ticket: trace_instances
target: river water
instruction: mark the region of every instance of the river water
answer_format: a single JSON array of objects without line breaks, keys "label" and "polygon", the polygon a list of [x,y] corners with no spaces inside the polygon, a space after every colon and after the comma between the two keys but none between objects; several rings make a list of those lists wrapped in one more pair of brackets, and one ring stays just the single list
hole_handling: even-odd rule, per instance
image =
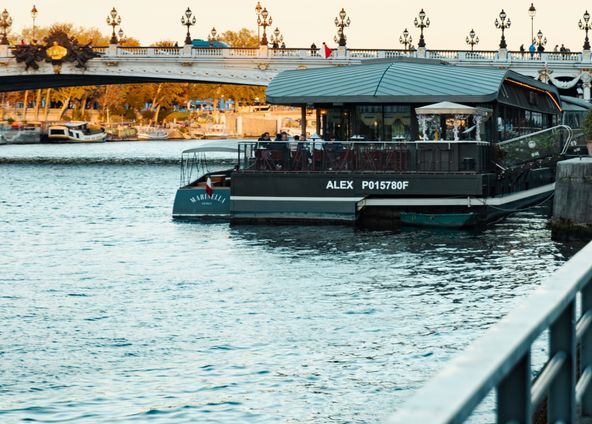
[{"label": "river water", "polygon": [[548,209],[540,208],[517,214],[480,232],[419,229],[392,231],[366,231],[343,226],[231,226],[226,223],[175,222],[170,218],[173,199],[180,177],[175,161],[183,149],[196,146],[200,142],[146,142],[72,146],[0,146],[0,422],[137,422],[302,423],[381,422],[457,353],[532,291],[539,281],[559,267],[579,247],[552,241],[546,225]]}]

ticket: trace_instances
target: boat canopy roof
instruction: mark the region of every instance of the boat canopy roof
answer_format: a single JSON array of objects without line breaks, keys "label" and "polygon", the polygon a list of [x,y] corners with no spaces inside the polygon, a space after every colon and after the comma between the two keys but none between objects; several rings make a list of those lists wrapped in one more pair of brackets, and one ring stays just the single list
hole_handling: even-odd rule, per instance
[{"label": "boat canopy roof", "polygon": [[441,102],[433,104],[416,108],[415,110],[418,115],[422,114],[435,115],[453,114],[474,115],[485,115],[493,111],[490,109],[481,108],[469,106],[451,102]]},{"label": "boat canopy roof", "polygon": [[88,124],[88,122],[80,121],[76,122],[67,122],[63,124],[63,125],[67,127],[74,128],[84,126]]},{"label": "boat canopy roof", "polygon": [[238,153],[239,145],[239,140],[220,140],[218,141],[208,141],[198,147],[186,150],[182,152],[183,154],[200,153],[228,152],[234,153]]},{"label": "boat canopy roof", "polygon": [[569,111],[585,111],[592,110],[592,104],[584,100],[575,97],[567,96],[561,96],[562,106],[564,110]]},{"label": "boat canopy roof", "polygon": [[[299,105],[358,103],[407,103],[426,104],[443,101],[465,103],[484,103],[496,101],[506,103],[507,92],[502,92],[504,87],[512,84],[553,98],[554,105],[550,105],[551,109],[556,109],[555,113],[560,113],[558,90],[554,87],[508,69],[464,67],[447,64],[416,61],[393,61],[340,67],[293,70],[281,72],[271,82],[266,92],[267,101],[272,104]],[[543,109],[550,109],[547,104]]]}]

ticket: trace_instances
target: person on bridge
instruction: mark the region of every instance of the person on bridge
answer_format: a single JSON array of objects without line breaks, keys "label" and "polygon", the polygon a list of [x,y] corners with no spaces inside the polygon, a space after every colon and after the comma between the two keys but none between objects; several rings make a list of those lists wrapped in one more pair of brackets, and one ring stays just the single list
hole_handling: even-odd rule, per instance
[{"label": "person on bridge", "polygon": [[529,53],[530,51],[531,59],[533,57],[536,50],[535,45],[535,44],[534,40],[533,40],[529,48]]}]

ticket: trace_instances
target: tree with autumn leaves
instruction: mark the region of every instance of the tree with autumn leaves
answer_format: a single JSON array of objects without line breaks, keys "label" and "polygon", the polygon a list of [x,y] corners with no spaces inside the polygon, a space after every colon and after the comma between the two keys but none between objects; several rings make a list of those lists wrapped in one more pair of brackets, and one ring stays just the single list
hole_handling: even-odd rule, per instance
[{"label": "tree with autumn leaves", "polygon": [[[185,107],[192,100],[212,99],[214,107],[222,99],[234,101],[234,105],[243,104],[252,104],[258,99],[264,99],[264,87],[225,84],[185,83],[145,83],[139,84],[70,87],[7,93],[3,98],[10,103],[22,102],[24,106],[23,117],[31,103],[35,109],[35,120],[42,120],[47,117],[48,104],[60,104],[59,119],[88,119],[88,105],[97,105],[102,120],[107,121],[110,116],[119,116],[130,121],[140,116],[155,122],[160,122],[177,106]],[[96,28],[81,28],[68,23],[59,23],[47,28],[38,27],[32,28],[24,28],[19,36],[9,37],[13,45],[28,40],[41,40],[53,31],[62,31],[75,38],[82,44],[90,43],[95,46],[103,46],[108,44],[109,38],[105,36]],[[220,39],[232,47],[257,47],[258,43],[257,36],[250,30],[244,28],[237,32],[227,31],[222,34]],[[139,41],[128,37],[120,41],[121,46],[139,46]],[[164,40],[153,44],[153,46],[165,47],[174,46],[174,41]],[[42,112],[41,103],[46,104]],[[70,111],[69,106],[75,106]]]}]

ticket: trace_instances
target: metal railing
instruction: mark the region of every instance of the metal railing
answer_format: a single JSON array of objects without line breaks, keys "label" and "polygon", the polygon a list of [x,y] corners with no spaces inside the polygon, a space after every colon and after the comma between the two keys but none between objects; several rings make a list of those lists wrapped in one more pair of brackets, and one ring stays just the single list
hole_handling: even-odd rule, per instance
[{"label": "metal railing", "polygon": [[535,160],[552,159],[558,159],[560,155],[565,154],[567,148],[570,144],[572,136],[572,131],[571,127],[564,125],[559,125],[554,127],[521,136],[508,140],[500,142],[496,144],[496,163],[503,168],[512,168]]},{"label": "metal railing", "polygon": [[490,143],[475,141],[443,141],[353,141],[323,142],[319,141],[305,142],[292,141],[288,142],[241,142],[239,146],[240,168],[242,172],[337,172],[341,171],[404,172],[446,172],[469,173],[482,172],[489,167],[489,159]]},{"label": "metal railing", "polygon": [[[421,389],[397,412],[387,421],[391,424],[406,423],[425,423],[438,424],[463,422],[492,390],[497,389],[496,415],[498,423],[530,423],[537,407],[546,398],[547,423],[576,423],[577,403],[581,406],[581,416],[592,417],[592,285],[592,243],[590,243],[542,283],[540,287],[497,324],[492,327],[463,353],[451,361],[437,376]],[[545,330],[549,330],[549,359],[534,381],[531,372],[531,351],[533,343]],[[576,319],[576,309],[581,311]]]}]

